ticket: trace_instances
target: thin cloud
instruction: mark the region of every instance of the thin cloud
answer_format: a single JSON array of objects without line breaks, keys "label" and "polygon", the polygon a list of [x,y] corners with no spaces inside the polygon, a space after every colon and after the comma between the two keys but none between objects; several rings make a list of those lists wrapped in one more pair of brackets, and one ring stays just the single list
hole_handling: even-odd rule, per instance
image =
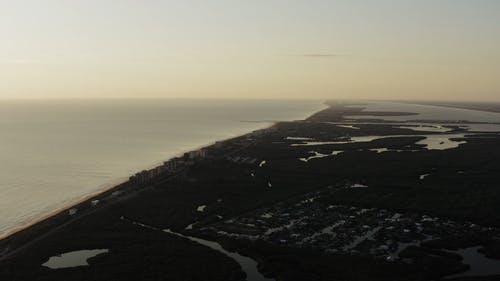
[{"label": "thin cloud", "polygon": [[298,56],[303,57],[318,58],[324,58],[341,57],[346,56],[349,54],[341,53],[309,53],[307,54],[299,54],[294,56]]},{"label": "thin cloud", "polygon": [[38,64],[42,63],[38,60],[30,59],[10,59],[12,60],[7,60],[3,61],[4,63],[9,64]]}]

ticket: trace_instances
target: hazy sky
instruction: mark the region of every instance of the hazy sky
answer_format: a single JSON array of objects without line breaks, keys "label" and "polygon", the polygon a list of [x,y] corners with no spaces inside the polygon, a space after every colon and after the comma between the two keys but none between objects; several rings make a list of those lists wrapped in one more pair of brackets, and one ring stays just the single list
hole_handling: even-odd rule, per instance
[{"label": "hazy sky", "polygon": [[220,97],[243,98],[347,98],[500,100],[500,1],[494,0],[343,0],[181,0],[177,1],[157,0],[0,0],[0,98],[80,97]]}]

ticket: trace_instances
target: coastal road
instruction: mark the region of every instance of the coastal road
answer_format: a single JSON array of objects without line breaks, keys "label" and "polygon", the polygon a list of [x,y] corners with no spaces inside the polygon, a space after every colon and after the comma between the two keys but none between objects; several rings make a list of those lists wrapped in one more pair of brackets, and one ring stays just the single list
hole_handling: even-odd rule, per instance
[{"label": "coastal road", "polygon": [[[27,249],[31,246],[73,223],[79,220],[115,204],[129,199],[137,195],[141,192],[153,189],[153,184],[142,188],[140,187],[121,196],[117,196],[113,201],[109,201],[95,207],[87,209],[79,213],[69,220],[57,226],[38,236],[32,240],[10,251],[9,246],[0,253],[0,262],[6,260]],[[182,169],[159,180],[153,183],[156,185],[168,182],[171,179],[181,175],[188,168],[186,167],[182,168]],[[246,143],[235,149],[230,151],[222,155],[223,159],[238,152],[250,146],[251,143]],[[98,198],[98,197],[91,198],[84,202],[78,203],[78,205],[87,203]],[[53,216],[61,215],[59,213]],[[38,222],[43,223],[44,221]],[[61,212],[67,211],[65,210]]]},{"label": "coastal road", "polygon": [[[88,216],[105,209],[117,203],[125,201],[129,199],[138,195],[139,193],[150,190],[154,188],[154,186],[150,185],[143,188],[138,188],[121,196],[114,197],[115,200],[102,204],[79,213],[75,216],[62,224],[57,226],[38,236],[32,240],[25,244],[10,251],[8,246],[4,251],[0,253],[0,262],[4,261],[17,254],[27,249],[31,246],[55,233],[60,230],[77,221]],[[169,175],[169,176],[159,182],[165,182],[172,178],[177,176],[185,171],[185,168],[173,174]],[[95,198],[91,198],[85,202],[78,204],[89,203],[90,205],[90,201],[97,199]],[[54,216],[61,214],[60,212]]]}]

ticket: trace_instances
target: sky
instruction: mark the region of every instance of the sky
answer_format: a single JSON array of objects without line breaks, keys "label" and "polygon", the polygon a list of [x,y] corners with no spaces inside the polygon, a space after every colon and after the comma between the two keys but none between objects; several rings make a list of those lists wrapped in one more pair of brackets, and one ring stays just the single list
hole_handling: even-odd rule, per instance
[{"label": "sky", "polygon": [[80,0],[0,0],[0,98],[239,98],[336,99],[463,100],[500,101],[500,1],[494,0],[269,0]]}]

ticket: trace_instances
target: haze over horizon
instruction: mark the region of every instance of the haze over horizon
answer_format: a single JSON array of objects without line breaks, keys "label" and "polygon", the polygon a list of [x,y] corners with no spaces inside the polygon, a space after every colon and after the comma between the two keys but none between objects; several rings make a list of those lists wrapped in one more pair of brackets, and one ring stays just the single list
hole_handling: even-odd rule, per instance
[{"label": "haze over horizon", "polygon": [[104,0],[72,1],[52,0],[0,1],[0,99],[51,98],[220,98],[363,99],[500,101],[500,1],[491,0],[353,1],[232,1],[224,0],[202,1],[122,1]]}]

